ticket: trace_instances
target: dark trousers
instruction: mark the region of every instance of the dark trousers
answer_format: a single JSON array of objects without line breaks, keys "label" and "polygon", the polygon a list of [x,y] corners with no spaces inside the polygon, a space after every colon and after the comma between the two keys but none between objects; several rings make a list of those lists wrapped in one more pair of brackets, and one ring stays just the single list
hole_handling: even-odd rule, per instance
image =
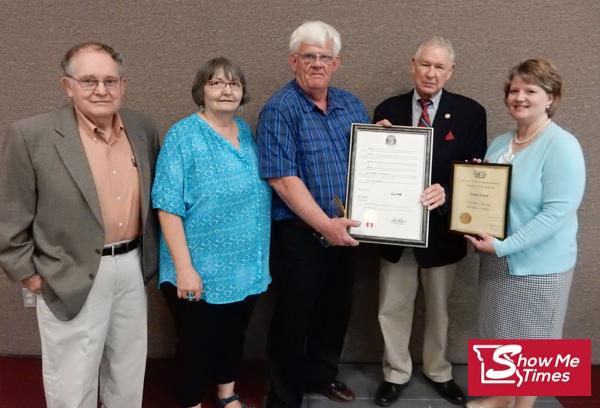
[{"label": "dark trousers", "polygon": [[275,296],[274,312],[269,333],[267,349],[270,383],[266,406],[270,408],[277,407],[295,408],[301,405],[304,391],[308,388],[318,390],[337,376],[337,368],[350,314],[353,279],[351,247],[323,247],[310,230],[285,222],[273,222],[271,243],[271,271]]},{"label": "dark trousers", "polygon": [[249,296],[242,301],[226,304],[211,304],[204,301],[190,302],[184,299],[177,299],[177,288],[169,283],[162,283],[161,288],[174,319],[177,335],[176,359],[177,381],[176,389],[177,399],[181,406],[187,407],[196,405],[201,402],[204,391],[208,383],[226,384],[236,380],[242,363],[245,334],[251,314],[260,295]]}]

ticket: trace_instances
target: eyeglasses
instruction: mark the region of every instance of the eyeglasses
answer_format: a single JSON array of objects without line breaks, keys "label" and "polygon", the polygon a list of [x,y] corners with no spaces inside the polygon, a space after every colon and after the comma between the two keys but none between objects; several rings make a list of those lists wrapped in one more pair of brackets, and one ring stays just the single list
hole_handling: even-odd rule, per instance
[{"label": "eyeglasses", "polygon": [[293,54],[299,56],[302,62],[306,64],[313,64],[317,62],[317,60],[319,60],[325,65],[329,65],[334,61],[335,57],[330,55],[325,55],[310,53],[297,53]]},{"label": "eyeglasses", "polygon": [[113,90],[120,86],[122,78],[111,77],[100,80],[93,78],[87,78],[79,79],[72,76],[68,74],[66,74],[67,77],[77,82],[82,89],[87,90],[93,90],[97,88],[100,82],[102,82],[105,88],[109,90]]},{"label": "eyeglasses", "polygon": [[218,79],[216,80],[210,80],[205,84],[207,85],[214,89],[223,91],[226,87],[228,85],[230,86],[232,90],[241,90],[243,87],[242,83],[238,81],[226,81]]}]

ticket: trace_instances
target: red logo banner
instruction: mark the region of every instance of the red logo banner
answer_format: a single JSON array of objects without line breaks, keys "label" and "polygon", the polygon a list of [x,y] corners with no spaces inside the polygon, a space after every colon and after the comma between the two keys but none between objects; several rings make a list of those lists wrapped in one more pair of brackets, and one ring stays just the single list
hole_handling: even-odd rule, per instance
[{"label": "red logo banner", "polygon": [[475,339],[468,341],[468,390],[470,396],[510,395],[515,396],[591,396],[591,339],[534,340],[499,340]]}]

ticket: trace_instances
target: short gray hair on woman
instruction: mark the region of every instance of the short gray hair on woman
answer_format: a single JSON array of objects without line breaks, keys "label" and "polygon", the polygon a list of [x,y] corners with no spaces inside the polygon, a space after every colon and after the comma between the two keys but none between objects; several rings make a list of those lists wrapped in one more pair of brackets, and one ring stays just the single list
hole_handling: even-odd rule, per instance
[{"label": "short gray hair on woman", "polygon": [[423,48],[427,46],[432,45],[438,46],[446,49],[448,52],[450,63],[454,64],[456,55],[454,49],[454,48],[450,40],[440,36],[433,36],[423,41],[418,45],[414,55],[415,59],[419,55]]},{"label": "short gray hair on woman", "polygon": [[290,36],[289,49],[289,53],[292,54],[299,50],[301,43],[306,43],[316,45],[321,47],[325,47],[328,41],[332,41],[333,47],[333,56],[337,56],[341,49],[341,40],[339,32],[332,26],[322,21],[307,21],[297,28]]}]

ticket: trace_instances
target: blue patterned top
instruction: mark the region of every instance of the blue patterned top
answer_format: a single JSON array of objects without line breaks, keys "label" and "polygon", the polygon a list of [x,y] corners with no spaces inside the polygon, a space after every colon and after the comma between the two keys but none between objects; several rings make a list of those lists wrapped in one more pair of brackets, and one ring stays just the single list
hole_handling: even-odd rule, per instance
[{"label": "blue patterned top", "polygon": [[[260,113],[257,129],[257,138],[259,150],[260,174],[265,179],[289,176],[297,176],[302,180],[317,203],[329,217],[337,217],[338,210],[333,200],[335,194],[345,201],[348,159],[349,139],[352,123],[371,123],[365,107],[359,99],[347,91],[332,87],[328,87],[328,110],[323,113],[298,85],[296,81],[292,80],[271,97]],[[273,197],[272,216],[274,220],[291,219],[297,217],[275,193]]]},{"label": "blue patterned top", "polygon": [[[152,195],[153,207],[181,217],[193,265],[202,278],[204,290],[201,297],[209,303],[220,304],[241,301],[247,296],[264,292],[271,281],[268,268],[270,229],[270,209],[271,191],[269,186],[259,178],[256,147],[249,126],[240,118],[235,119],[239,132],[240,150],[235,149],[230,143],[217,133],[197,114],[193,114],[172,125],[166,136],[158,157]],[[165,239],[160,236],[159,283],[169,282],[176,286],[176,272]]]}]

